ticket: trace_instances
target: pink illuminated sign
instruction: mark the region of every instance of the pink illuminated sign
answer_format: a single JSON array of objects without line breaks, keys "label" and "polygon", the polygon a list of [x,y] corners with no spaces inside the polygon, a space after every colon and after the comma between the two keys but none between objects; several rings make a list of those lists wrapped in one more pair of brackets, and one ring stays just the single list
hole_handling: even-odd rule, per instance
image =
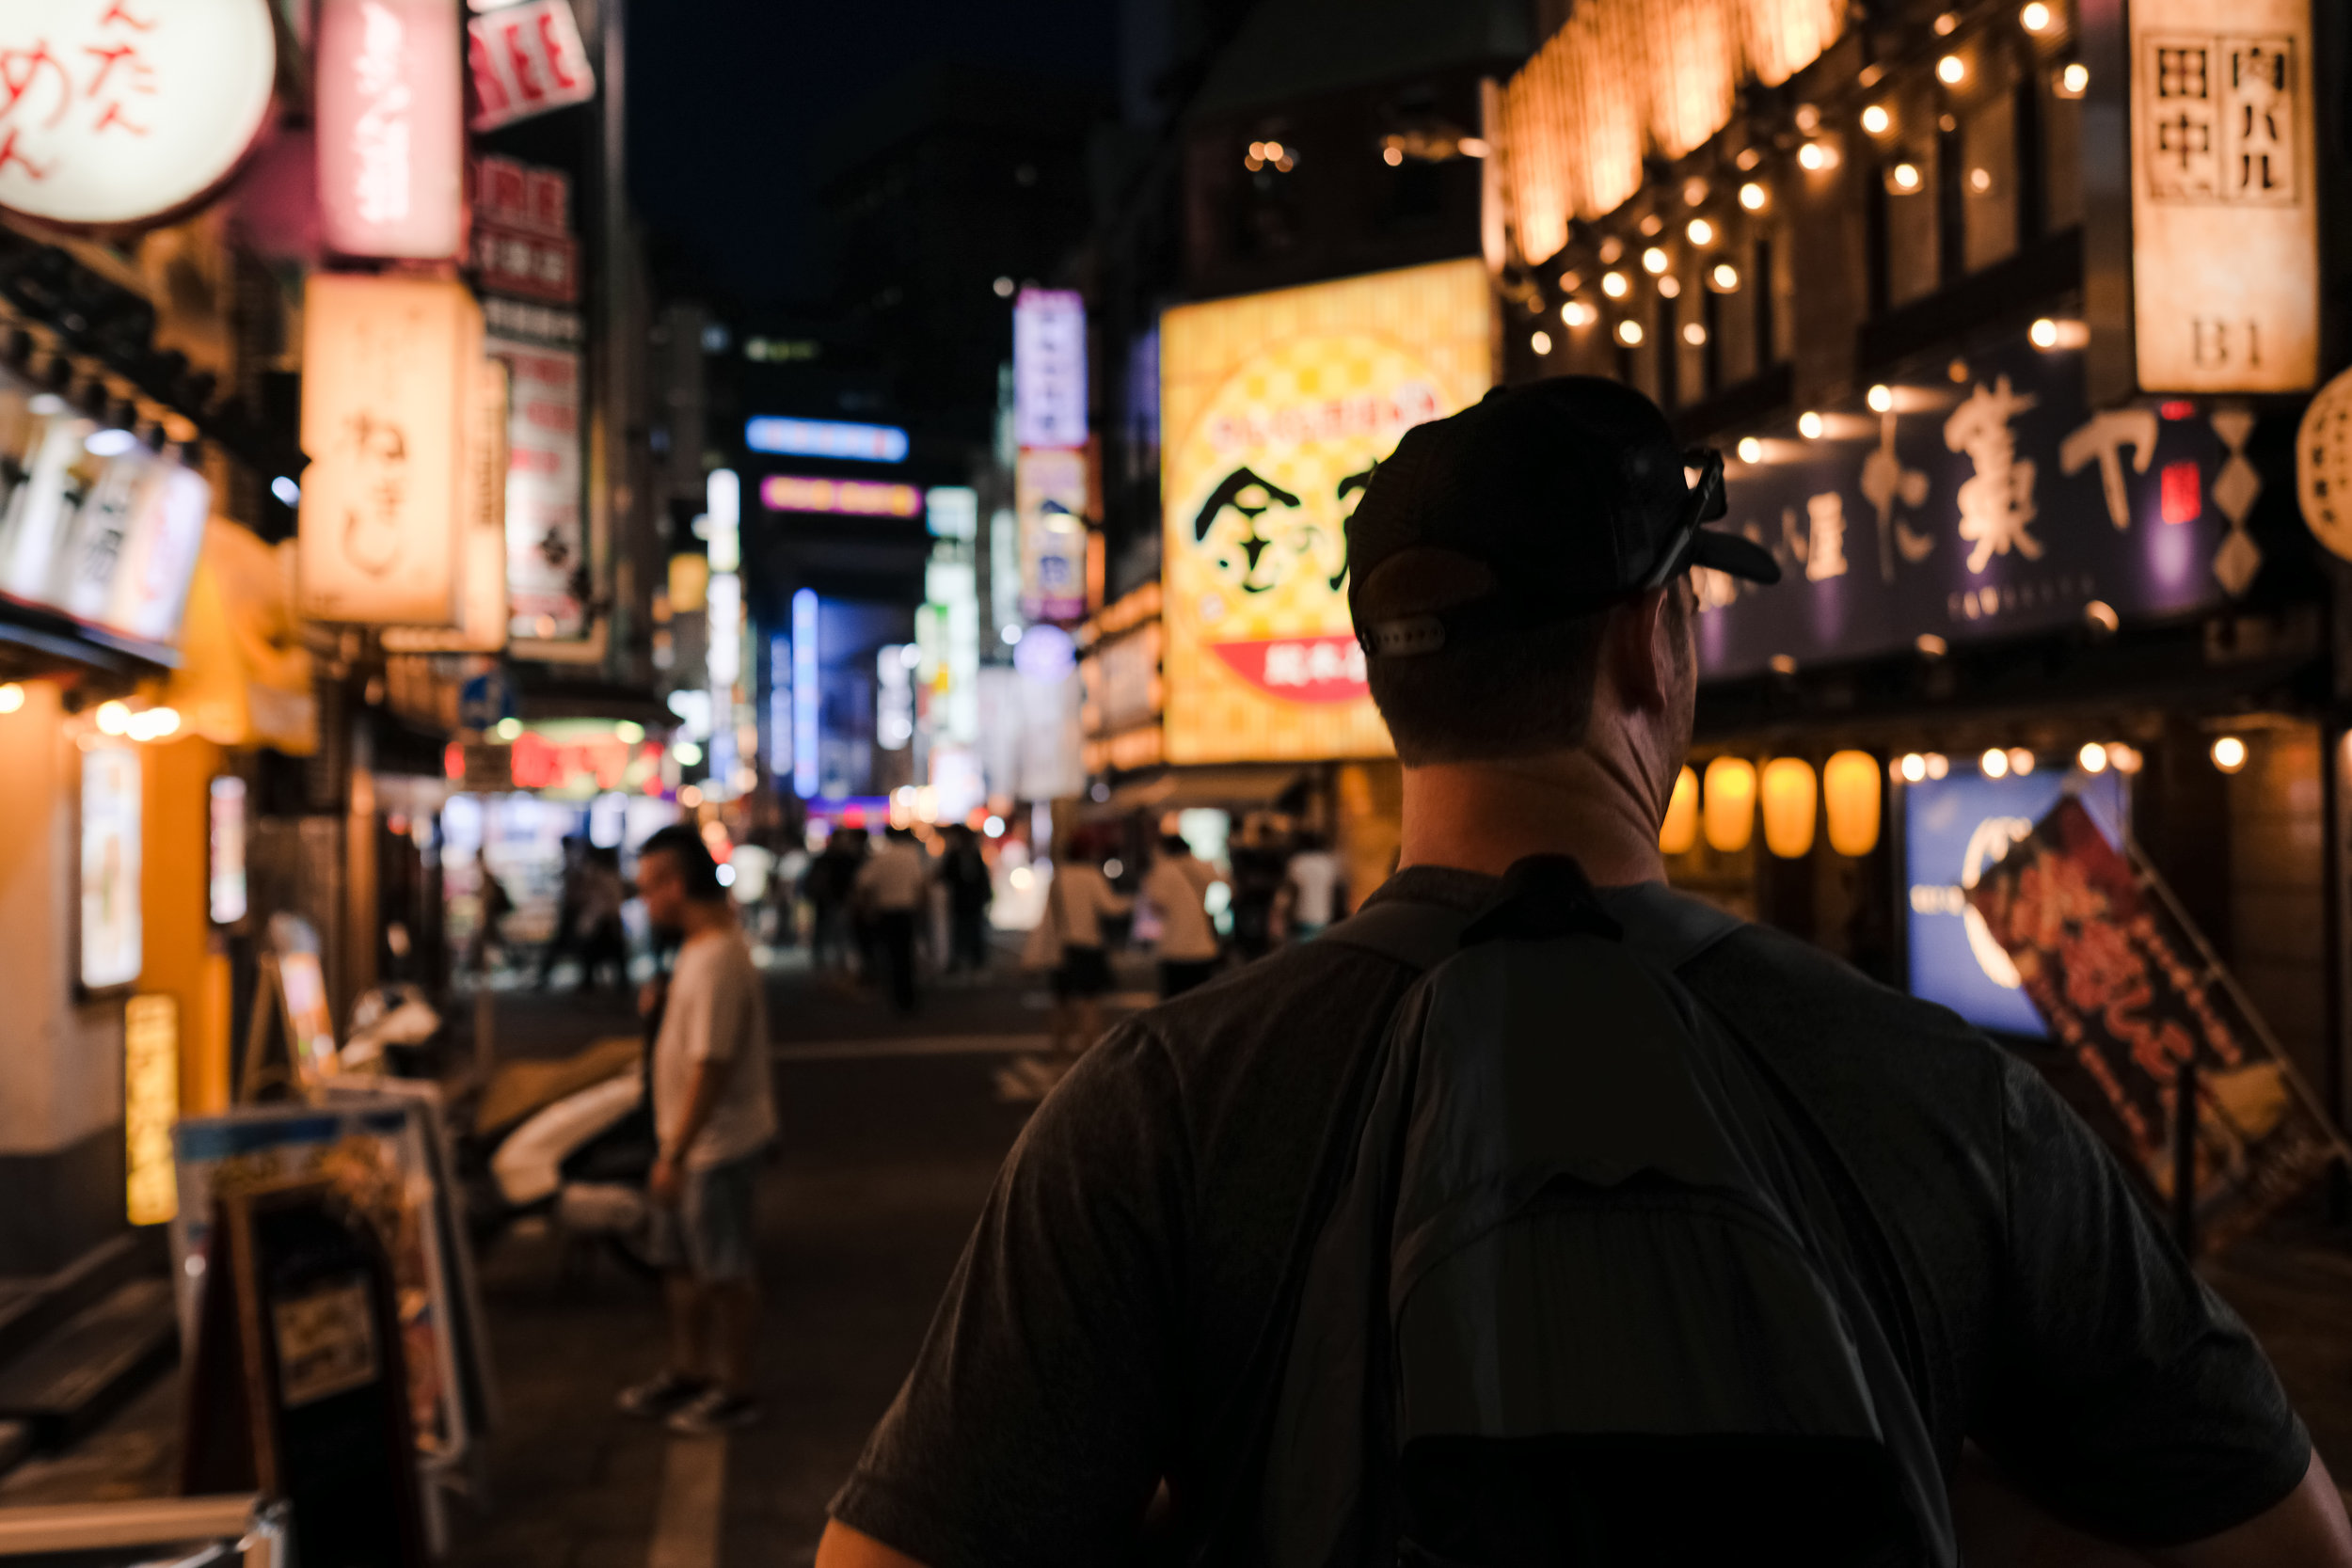
[{"label": "pink illuminated sign", "polygon": [[485,131],[592,99],[596,91],[594,75],[567,0],[531,0],[525,4],[505,7],[469,22],[469,55],[476,101],[470,123],[475,131]]},{"label": "pink illuminated sign", "polygon": [[317,118],[319,186],[325,235],[330,248],[350,256],[443,260],[462,247],[463,130],[455,10],[437,0],[324,0],[317,22]]}]

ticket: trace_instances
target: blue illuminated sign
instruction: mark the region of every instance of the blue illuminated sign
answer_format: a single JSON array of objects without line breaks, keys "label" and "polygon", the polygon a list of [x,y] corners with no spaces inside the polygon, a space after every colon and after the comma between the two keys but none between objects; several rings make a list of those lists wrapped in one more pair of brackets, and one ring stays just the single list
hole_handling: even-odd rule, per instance
[{"label": "blue illuminated sign", "polygon": [[903,429],[890,426],[768,416],[752,418],[745,425],[745,442],[750,449],[758,452],[895,464],[907,458],[910,439]]},{"label": "blue illuminated sign", "polygon": [[818,730],[820,692],[818,674],[818,598],[814,591],[803,587],[796,592],[791,602],[791,773],[793,792],[804,800],[815,798],[819,784]]},{"label": "blue illuminated sign", "polygon": [[1964,760],[1955,758],[1948,777],[1904,784],[1903,797],[1908,916],[1909,988],[1915,995],[1949,1007],[1980,1027],[2034,1037],[2047,1037],[2047,1027],[2018,982],[2015,968],[1964,896],[1984,869],[1999,860],[2069,792],[2074,793],[2111,841],[2121,844],[2127,807],[2124,779],[2112,770],[2094,775],[2058,767],[1994,780]]}]

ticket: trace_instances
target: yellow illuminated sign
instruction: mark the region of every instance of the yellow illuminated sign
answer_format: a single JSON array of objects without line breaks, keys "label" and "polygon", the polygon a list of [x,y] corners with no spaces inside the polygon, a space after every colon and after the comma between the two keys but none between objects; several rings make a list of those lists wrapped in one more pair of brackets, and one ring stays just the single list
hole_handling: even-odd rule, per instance
[{"label": "yellow illuminated sign", "polygon": [[1389,754],[1391,743],[1371,703],[1346,606],[1345,522],[1373,469],[1410,426],[1455,412],[1493,384],[1492,302],[1483,262],[1469,259],[1180,308],[1162,318],[1167,757],[1173,763],[1342,758]]},{"label": "yellow illuminated sign", "polygon": [[124,1040],[126,1212],[132,1226],[166,1224],[177,1214],[176,1180],[171,1131],[180,1112],[179,1023],[176,1002],[169,995],[147,994],[132,997],[126,1005]]}]

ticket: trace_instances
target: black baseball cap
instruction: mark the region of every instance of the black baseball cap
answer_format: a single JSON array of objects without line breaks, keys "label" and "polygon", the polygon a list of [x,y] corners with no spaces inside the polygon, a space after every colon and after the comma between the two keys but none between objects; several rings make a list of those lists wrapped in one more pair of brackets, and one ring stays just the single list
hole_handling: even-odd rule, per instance
[{"label": "black baseball cap", "polygon": [[[1683,449],[1655,403],[1623,383],[1594,376],[1562,376],[1493,391],[1469,409],[1407,430],[1392,456],[1379,465],[1348,525],[1351,607],[1359,642],[1370,657],[1411,657],[1487,636],[1555,623],[1661,586],[1694,566],[1708,566],[1759,584],[1776,583],[1782,573],[1769,550],[1742,536],[1703,528],[1725,513],[1721,453],[1708,448]],[[1443,610],[1366,625],[1357,597],[1369,575],[1393,555],[1411,548],[1445,549],[1486,565],[1499,585],[1491,594]]]}]

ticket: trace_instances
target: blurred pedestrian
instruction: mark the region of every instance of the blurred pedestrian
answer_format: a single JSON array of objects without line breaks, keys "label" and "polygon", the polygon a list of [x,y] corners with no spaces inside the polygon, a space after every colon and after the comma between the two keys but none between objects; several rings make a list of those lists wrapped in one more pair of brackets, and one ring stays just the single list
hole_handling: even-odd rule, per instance
[{"label": "blurred pedestrian", "polygon": [[1110,990],[1111,974],[1102,924],[1104,916],[1124,914],[1132,901],[1119,895],[1091,855],[1081,854],[1073,843],[1055,860],[1042,923],[1058,955],[1052,973],[1053,1006],[1050,1024],[1053,1049],[1057,1053],[1079,1053],[1091,1047],[1102,1035],[1102,999]]},{"label": "blurred pedestrian", "polygon": [[584,858],[576,922],[582,972],[581,989],[591,990],[601,989],[601,978],[608,968],[612,972],[614,988],[625,992],[628,989],[628,945],[622,910],[628,896],[616,848],[591,847]]},{"label": "blurred pedestrian", "polygon": [[939,865],[939,878],[948,899],[949,931],[947,972],[985,973],[989,964],[987,915],[993,897],[993,876],[977,836],[969,826],[958,823],[947,831],[947,849]]},{"label": "blurred pedestrian", "polygon": [[565,835],[561,844],[562,864],[560,873],[558,903],[553,928],[542,951],[536,988],[543,992],[550,988],[553,971],[562,958],[578,955],[580,935],[578,927],[583,887],[582,879],[588,844],[583,835]]},{"label": "blurred pedestrian", "polygon": [[1309,941],[1321,934],[1343,907],[1343,868],[1320,833],[1309,832],[1300,834],[1297,847],[1285,865],[1283,904],[1288,933],[1293,940]]},{"label": "blurred pedestrian", "polygon": [[833,1504],[814,1568],[1128,1560],[1155,1515],[1154,1560],[1224,1564],[1993,1563],[2352,1564],[2344,1500],[2254,1338],[2180,1254],[2122,1166],[2030,1065],[1943,1009],[1877,985],[1819,949],[1670,890],[1656,839],[1692,736],[1700,618],[1692,568],[1770,584],[1781,571],[1761,545],[1699,525],[1723,512],[1721,456],[1682,448],[1660,409],[1623,383],[1576,375],[1526,383],[1406,433],[1348,521],[1350,610],[1403,770],[1402,870],[1349,922],[1117,1030],[1044,1099],[999,1176],[914,1367]]},{"label": "blurred pedestrian", "polygon": [[650,1067],[659,1152],[648,1180],[657,1251],[664,1262],[670,1338],[668,1366],[660,1374],[623,1392],[618,1402],[626,1414],[666,1420],[680,1434],[698,1435],[749,1424],[761,1413],[750,1391],[760,1309],[752,1223],[758,1164],[777,1131],[762,979],[710,850],[691,827],[678,823],[652,834],[639,851],[639,888],[650,922],[682,937],[664,996],[658,998],[660,1018]]},{"label": "blurred pedestrian", "polygon": [[871,929],[874,951],[894,1006],[902,1014],[914,1012],[917,1003],[916,935],[918,920],[926,906],[930,878],[929,857],[909,828],[889,827],[883,846],[857,873],[851,902]]},{"label": "blurred pedestrian", "polygon": [[1286,860],[1279,844],[1272,841],[1264,818],[1255,816],[1245,822],[1244,832],[1227,847],[1231,870],[1232,946],[1245,963],[1264,957],[1279,942],[1279,902],[1284,883]]},{"label": "blurred pedestrian", "polygon": [[489,970],[491,950],[496,947],[501,959],[505,957],[504,920],[514,912],[515,903],[501,880],[490,870],[485,858],[478,855],[475,863],[480,885],[478,895],[479,921],[469,942],[465,966],[469,973],[486,978]]},{"label": "blurred pedestrian", "polygon": [[812,968],[820,972],[830,969],[849,969],[856,944],[850,895],[862,859],[864,833],[852,830],[836,829],[805,872],[805,894],[811,907],[810,952]]},{"label": "blurred pedestrian", "polygon": [[1141,895],[1158,914],[1161,931],[1157,945],[1161,999],[1168,1000],[1200,986],[1214,974],[1219,955],[1218,936],[1207,909],[1208,892],[1222,879],[1216,868],[1196,855],[1181,834],[1163,836],[1157,856],[1140,889]]}]

